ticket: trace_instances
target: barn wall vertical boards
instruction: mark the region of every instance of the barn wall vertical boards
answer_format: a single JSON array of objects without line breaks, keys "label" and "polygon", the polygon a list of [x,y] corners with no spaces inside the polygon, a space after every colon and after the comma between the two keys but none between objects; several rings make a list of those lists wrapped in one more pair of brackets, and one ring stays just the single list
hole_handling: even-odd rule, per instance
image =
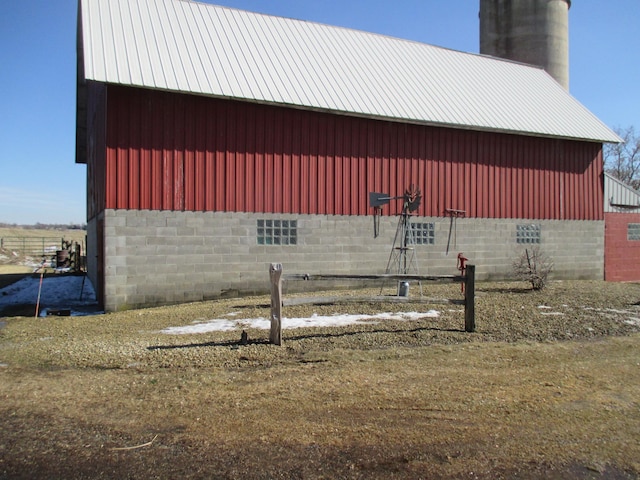
[{"label": "barn wall vertical boards", "polygon": [[[369,215],[368,193],[373,191],[399,195],[412,183],[422,190],[424,199],[418,215],[436,217],[446,216],[447,209],[464,210],[469,218],[516,218],[562,220],[603,220],[603,200],[599,177],[602,170],[601,144],[596,143],[416,125],[190,95],[108,85],[107,103],[105,204],[108,209],[280,213],[342,215]],[[398,206],[391,204],[383,213],[396,215]]]}]

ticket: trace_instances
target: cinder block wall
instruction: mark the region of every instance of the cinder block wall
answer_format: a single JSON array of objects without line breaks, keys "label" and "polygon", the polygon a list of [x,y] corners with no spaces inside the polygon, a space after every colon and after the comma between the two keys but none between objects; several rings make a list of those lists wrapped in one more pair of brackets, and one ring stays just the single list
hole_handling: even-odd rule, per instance
[{"label": "cinder block wall", "polygon": [[[379,238],[373,239],[373,217],[192,212],[107,210],[104,215],[105,247],[105,309],[109,311],[135,307],[205,300],[241,294],[264,293],[269,291],[268,267],[271,262],[283,263],[284,273],[385,273],[398,223],[398,217],[381,217]],[[495,280],[509,278],[512,261],[529,245],[516,244],[516,225],[536,223],[541,226],[541,248],[555,262],[554,279],[603,279],[604,221],[541,221],[478,219],[458,219],[452,224],[449,218],[418,218],[414,221],[435,223],[435,244],[416,246],[419,274],[455,274],[457,253],[463,252],[475,266],[479,280]],[[258,245],[256,224],[259,219],[297,220],[297,245]]]}]

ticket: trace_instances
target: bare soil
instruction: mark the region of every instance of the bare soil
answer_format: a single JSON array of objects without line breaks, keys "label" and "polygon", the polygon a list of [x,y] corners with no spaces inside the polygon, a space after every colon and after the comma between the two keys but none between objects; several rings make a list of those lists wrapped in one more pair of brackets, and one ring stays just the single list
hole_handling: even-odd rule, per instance
[{"label": "bare soil", "polygon": [[[285,307],[285,317],[317,314],[439,310],[442,316],[409,322],[387,320],[349,327],[285,330],[283,347],[267,345],[268,331],[250,329],[248,345],[240,345],[240,331],[179,335],[165,335],[161,329],[217,318],[269,317],[269,297],[254,297],[121,312],[102,316],[55,318],[3,317],[0,329],[0,478],[242,478],[355,479],[386,478],[640,479],[640,285],[597,282],[553,282],[542,292],[531,292],[524,283],[477,284],[476,333],[465,333],[462,306],[382,303]],[[428,286],[429,297],[460,298],[459,286]]]}]

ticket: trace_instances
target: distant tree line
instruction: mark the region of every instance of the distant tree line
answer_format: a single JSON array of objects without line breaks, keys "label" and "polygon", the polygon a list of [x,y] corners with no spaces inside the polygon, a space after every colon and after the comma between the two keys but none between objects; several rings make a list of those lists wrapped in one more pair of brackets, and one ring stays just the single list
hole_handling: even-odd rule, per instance
[{"label": "distant tree line", "polygon": [[33,225],[21,225],[14,223],[8,223],[0,222],[0,228],[18,228],[40,230],[86,230],[87,228],[86,223],[78,224],[73,223],[65,224],[51,224],[37,223]]},{"label": "distant tree line", "polygon": [[617,128],[613,130],[621,137],[624,143],[614,144],[605,144],[603,151],[605,166],[605,171],[610,175],[637,190],[640,190],[640,132],[636,132],[635,127],[631,126],[626,128]]}]

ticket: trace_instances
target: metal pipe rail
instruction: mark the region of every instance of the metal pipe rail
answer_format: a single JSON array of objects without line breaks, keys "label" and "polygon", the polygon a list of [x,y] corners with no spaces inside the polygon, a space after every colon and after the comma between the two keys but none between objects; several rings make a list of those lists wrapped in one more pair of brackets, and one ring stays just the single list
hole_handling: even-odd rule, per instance
[{"label": "metal pipe rail", "polygon": [[[465,332],[475,332],[475,265],[466,265],[465,275],[424,275],[402,274],[283,274],[282,263],[272,263],[269,268],[271,288],[271,327],[269,340],[271,344],[282,345],[282,310],[284,303],[282,295],[282,281],[345,280],[368,280],[431,281],[463,282],[465,295],[464,301],[465,311]],[[365,301],[386,301],[383,297],[368,297]],[[311,303],[319,301],[317,296],[305,303]],[[295,304],[303,304],[305,300],[298,300]]]}]

